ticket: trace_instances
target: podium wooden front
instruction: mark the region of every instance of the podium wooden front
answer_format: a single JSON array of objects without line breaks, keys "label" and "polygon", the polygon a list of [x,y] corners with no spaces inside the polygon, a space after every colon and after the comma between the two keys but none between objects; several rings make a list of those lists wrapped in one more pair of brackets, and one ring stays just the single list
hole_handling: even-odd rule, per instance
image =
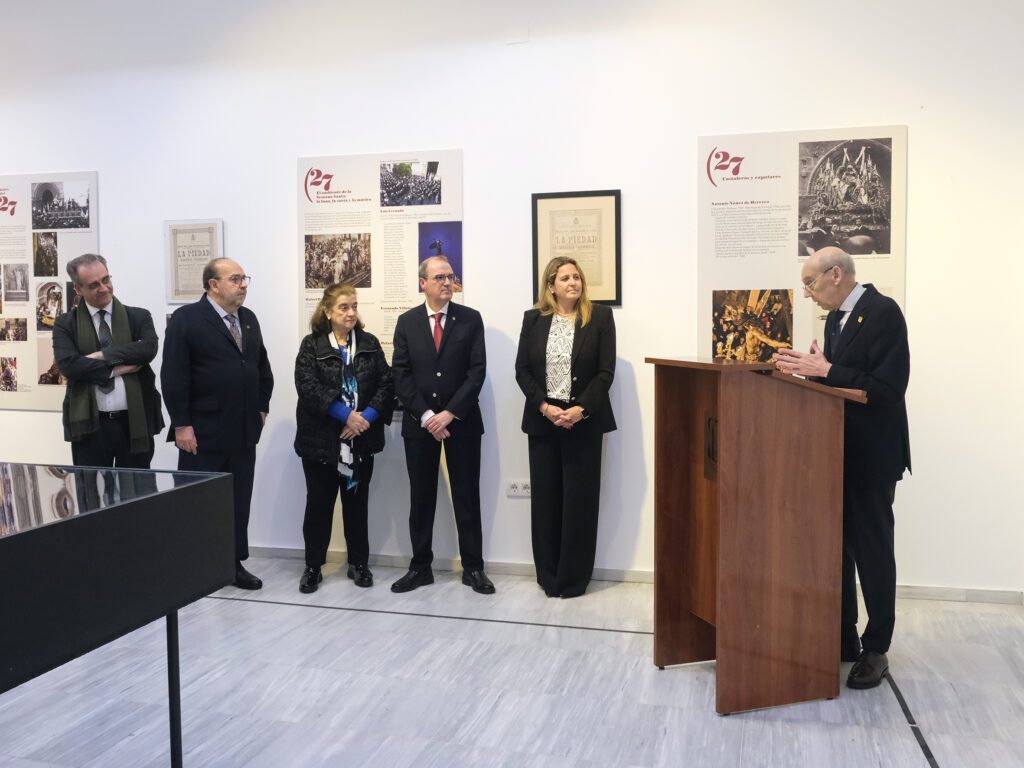
[{"label": "podium wooden front", "polygon": [[866,402],[863,393],[832,388],[775,372],[771,363],[730,363],[725,361],[647,358],[655,367],[655,565],[654,663],[660,667],[717,659],[716,711],[722,714],[835,696],[839,694],[840,611],[844,400]]}]

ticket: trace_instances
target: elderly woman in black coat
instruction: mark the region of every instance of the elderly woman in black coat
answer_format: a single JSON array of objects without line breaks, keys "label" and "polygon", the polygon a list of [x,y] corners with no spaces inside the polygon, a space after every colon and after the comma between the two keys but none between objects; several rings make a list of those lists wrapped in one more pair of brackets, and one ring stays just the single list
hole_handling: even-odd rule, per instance
[{"label": "elderly woman in black coat", "polygon": [[385,442],[384,426],[392,421],[394,394],[391,372],[378,339],[365,331],[359,318],[356,289],[347,283],[328,285],[310,320],[311,333],[302,340],[295,364],[295,380],[298,397],[294,448],[302,460],[307,492],[303,529],[306,567],[300,580],[300,592],[315,592],[322,579],[321,567],[326,560],[335,500],[340,490],[348,561],[347,575],[360,587],[372,587],[373,577],[368,565],[368,492],[374,465],[374,454],[383,450]]}]

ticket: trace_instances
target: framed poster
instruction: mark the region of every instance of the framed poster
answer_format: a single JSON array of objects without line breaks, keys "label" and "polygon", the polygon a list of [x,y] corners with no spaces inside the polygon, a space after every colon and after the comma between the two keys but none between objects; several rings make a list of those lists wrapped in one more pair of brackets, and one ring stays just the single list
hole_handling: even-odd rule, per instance
[{"label": "framed poster", "polygon": [[205,288],[202,283],[202,270],[211,259],[224,257],[223,234],[223,220],[219,219],[201,220],[165,221],[165,257],[167,265],[167,304],[182,304],[197,300],[203,295]]},{"label": "framed poster", "polygon": [[593,302],[613,306],[621,306],[621,199],[620,190],[533,193],[532,198],[533,253],[533,301],[538,301],[541,287],[539,283],[545,267],[552,258],[566,256],[575,259],[585,277],[588,295]]}]

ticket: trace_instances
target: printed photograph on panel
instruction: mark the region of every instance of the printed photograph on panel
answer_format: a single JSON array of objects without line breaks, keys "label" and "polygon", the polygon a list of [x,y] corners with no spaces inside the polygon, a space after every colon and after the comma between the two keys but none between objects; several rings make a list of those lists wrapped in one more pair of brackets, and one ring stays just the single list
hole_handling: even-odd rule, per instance
[{"label": "printed photograph on panel", "polygon": [[37,277],[53,277],[57,275],[58,263],[57,232],[38,232],[33,234],[33,274]]},{"label": "printed photograph on panel", "polygon": [[24,318],[4,318],[0,317],[0,342],[23,342],[28,340],[28,320]]},{"label": "printed photograph on panel", "polygon": [[51,334],[37,336],[37,361],[38,385],[67,385],[67,379],[59,370],[55,362]]},{"label": "printed photograph on panel", "polygon": [[66,289],[65,294],[67,298],[68,305],[67,310],[69,311],[78,307],[81,298],[75,290],[73,282],[68,281],[65,283]]},{"label": "printed photograph on panel", "polygon": [[90,202],[91,192],[88,181],[48,181],[32,183],[32,230],[77,229],[86,229],[90,227]]},{"label": "printed photograph on panel", "polygon": [[371,233],[345,234],[305,235],[305,289],[323,289],[333,283],[345,282],[356,288],[371,288]]},{"label": "printed photograph on panel", "polygon": [[17,357],[0,357],[0,391],[7,392],[18,392]]},{"label": "printed photograph on panel", "polygon": [[878,138],[823,142],[799,143],[799,219],[798,223],[799,257],[803,258],[823,247],[837,245],[852,255],[889,254],[891,241],[892,165],[892,138]]},{"label": "printed photograph on panel", "polygon": [[462,221],[449,221],[447,222],[419,222],[418,227],[418,256],[417,265],[434,256],[443,256],[449,260],[454,277],[453,292],[463,292],[463,286]]},{"label": "printed photograph on panel", "polygon": [[760,290],[713,290],[712,309],[713,319],[712,352],[713,357],[746,362],[769,362],[777,348],[792,348],[793,334],[793,293],[791,289],[764,289]]},{"label": "printed photograph on panel", "polygon": [[380,164],[380,206],[385,207],[417,206],[424,205],[438,205],[442,203],[441,190],[441,179],[438,175],[439,162],[434,161],[426,162],[400,162]]},{"label": "printed photograph on panel", "polygon": [[3,266],[4,302],[27,302],[29,298],[29,266],[26,262],[16,264],[8,264]]},{"label": "printed photograph on panel", "polygon": [[40,285],[36,292],[37,301],[36,307],[37,331],[52,331],[56,320],[64,312],[64,293],[59,283],[53,282],[45,282]]}]

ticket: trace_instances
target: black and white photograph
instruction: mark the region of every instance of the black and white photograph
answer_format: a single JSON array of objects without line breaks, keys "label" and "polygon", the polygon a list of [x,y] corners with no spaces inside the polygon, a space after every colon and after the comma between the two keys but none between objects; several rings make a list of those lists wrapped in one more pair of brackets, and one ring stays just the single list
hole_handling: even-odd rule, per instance
[{"label": "black and white photograph", "polygon": [[4,318],[0,317],[0,342],[23,342],[28,340],[28,320],[24,318]]},{"label": "black and white photograph", "polygon": [[7,392],[18,392],[18,362],[16,357],[0,357],[0,391]]},{"label": "black and white photograph", "polygon": [[66,288],[65,295],[67,298],[67,311],[77,308],[81,299],[75,290],[73,282],[67,281],[65,284]]},{"label": "black and white photograph", "polygon": [[852,255],[890,254],[892,203],[892,138],[876,138],[839,141],[804,142],[799,143],[799,220],[798,225],[799,257],[804,258],[814,251],[827,246],[838,246]]},{"label": "black and white photograph", "polygon": [[38,385],[66,385],[69,380],[61,373],[56,364],[53,351],[52,336],[48,335],[38,335],[37,340],[37,363]]},{"label": "black and white photograph", "polygon": [[322,289],[333,283],[345,282],[356,288],[371,288],[371,233],[346,233],[342,234],[305,235],[305,288],[310,290],[315,289]]},{"label": "black and white photograph", "polygon": [[427,162],[400,162],[380,164],[380,206],[385,207],[393,207],[431,205],[440,205],[442,201],[441,178],[438,174],[439,161],[429,161]]},{"label": "black and white photograph", "polygon": [[64,311],[63,289],[59,283],[53,282],[45,282],[40,285],[36,291],[36,307],[37,331],[52,331],[56,320]]},{"label": "black and white photograph", "polygon": [[57,232],[37,232],[32,234],[33,248],[33,273],[35,277],[55,277],[58,273],[58,261]]},{"label": "black and white photograph", "polygon": [[46,181],[32,183],[32,230],[77,229],[88,229],[90,225],[90,207],[91,191],[88,181]]},{"label": "black and white photograph", "polygon": [[25,263],[3,264],[3,285],[5,302],[29,302],[29,264]]},{"label": "black and white photograph", "polygon": [[768,289],[764,290],[713,290],[712,309],[712,356],[717,358],[742,362],[769,362],[778,348],[791,348],[793,341],[793,293],[791,289]]}]

